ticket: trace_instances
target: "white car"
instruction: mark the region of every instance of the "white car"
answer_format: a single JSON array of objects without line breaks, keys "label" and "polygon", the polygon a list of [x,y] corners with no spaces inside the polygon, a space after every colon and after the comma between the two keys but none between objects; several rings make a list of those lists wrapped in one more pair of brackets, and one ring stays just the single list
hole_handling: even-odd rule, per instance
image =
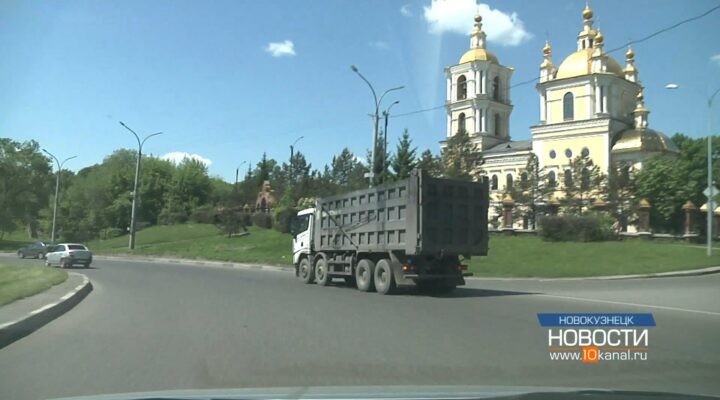
[{"label": "white car", "polygon": [[69,243],[62,243],[56,245],[49,249],[46,258],[45,266],[51,266],[56,265],[63,268],[70,267],[77,264],[82,265],[86,268],[89,267],[92,262],[92,254],[87,247],[81,244]]}]

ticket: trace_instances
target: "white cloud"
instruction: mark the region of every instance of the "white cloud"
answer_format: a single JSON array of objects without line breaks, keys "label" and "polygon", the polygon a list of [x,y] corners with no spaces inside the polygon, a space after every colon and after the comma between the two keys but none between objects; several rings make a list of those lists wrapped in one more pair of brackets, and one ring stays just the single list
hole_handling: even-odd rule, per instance
[{"label": "white cloud", "polygon": [[429,32],[437,34],[441,34],[445,32],[467,34],[471,31],[474,23],[473,18],[477,12],[482,16],[483,29],[487,35],[488,41],[505,46],[516,46],[530,39],[533,35],[525,30],[524,25],[515,12],[508,14],[496,9],[492,9],[488,4],[478,3],[474,0],[432,0],[431,6],[424,8],[424,17],[429,26]]},{"label": "white cloud", "polygon": [[385,50],[389,49],[390,47],[388,43],[383,41],[376,41],[368,43],[370,46],[378,49]]},{"label": "white cloud", "polygon": [[410,4],[404,4],[400,9],[401,16],[402,15],[406,17],[412,17],[413,15]]},{"label": "white cloud", "polygon": [[182,162],[185,158],[193,159],[202,163],[206,166],[210,166],[212,162],[211,160],[203,157],[197,154],[193,154],[185,152],[171,152],[162,156],[161,159],[170,161],[176,164]]},{"label": "white cloud", "polygon": [[720,65],[720,54],[716,54],[716,55],[711,56],[710,60],[714,62],[718,65]]},{"label": "white cloud", "polygon": [[267,45],[265,49],[266,52],[270,53],[273,57],[294,56],[296,55],[293,42],[289,40],[286,40],[282,42],[272,42]]}]

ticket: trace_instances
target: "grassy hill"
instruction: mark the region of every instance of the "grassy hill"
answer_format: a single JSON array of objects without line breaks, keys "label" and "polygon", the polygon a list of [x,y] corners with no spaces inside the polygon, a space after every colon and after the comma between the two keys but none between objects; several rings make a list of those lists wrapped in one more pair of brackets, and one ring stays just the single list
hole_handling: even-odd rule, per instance
[{"label": "grassy hill", "polygon": [[[476,257],[469,262],[470,270],[480,276],[515,277],[563,277],[609,275],[660,272],[720,265],[720,251],[708,259],[702,246],[679,243],[664,243],[634,240],[619,242],[577,243],[547,243],[536,237],[515,237],[493,236],[490,242],[490,253],[488,257]],[[224,236],[212,225],[194,224],[151,227],[138,232],[135,254],[186,258],[287,265],[291,263],[291,236],[274,231],[251,227],[247,236],[228,238]],[[114,239],[87,243],[92,250],[101,254],[127,254],[127,235]]]}]

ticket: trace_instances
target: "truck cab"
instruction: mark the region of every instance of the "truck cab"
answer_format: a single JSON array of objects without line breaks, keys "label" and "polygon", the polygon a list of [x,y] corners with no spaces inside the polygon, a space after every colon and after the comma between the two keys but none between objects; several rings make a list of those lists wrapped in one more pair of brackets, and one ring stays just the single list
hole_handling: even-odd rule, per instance
[{"label": "truck cab", "polygon": [[303,255],[307,256],[311,253],[312,247],[312,241],[313,237],[312,233],[314,221],[315,208],[308,208],[298,212],[297,216],[291,221],[291,232],[293,236],[293,263],[296,267]]}]

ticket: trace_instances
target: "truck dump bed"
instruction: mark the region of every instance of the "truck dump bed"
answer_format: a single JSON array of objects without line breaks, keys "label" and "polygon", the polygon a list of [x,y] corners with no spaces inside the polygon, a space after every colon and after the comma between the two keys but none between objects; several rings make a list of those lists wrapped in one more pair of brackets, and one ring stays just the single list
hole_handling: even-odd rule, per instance
[{"label": "truck dump bed", "polygon": [[314,243],[316,251],[349,251],[372,252],[402,251],[408,255],[431,254],[458,255],[486,255],[488,247],[487,216],[488,206],[488,182],[472,182],[431,177],[420,170],[414,170],[408,179],[371,188],[319,199],[316,205],[316,224]]}]

